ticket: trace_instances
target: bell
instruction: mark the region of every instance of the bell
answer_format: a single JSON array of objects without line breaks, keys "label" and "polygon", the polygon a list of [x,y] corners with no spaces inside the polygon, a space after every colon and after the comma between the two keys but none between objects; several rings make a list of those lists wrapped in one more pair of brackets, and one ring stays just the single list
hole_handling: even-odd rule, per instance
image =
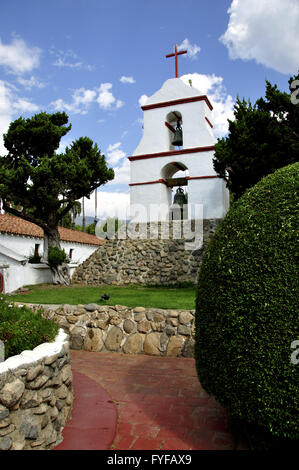
[{"label": "bell", "polygon": [[180,125],[180,121],[178,119],[177,126],[175,132],[173,142],[172,140],[172,145],[177,146],[182,146],[183,144],[182,129]]},{"label": "bell", "polygon": [[182,207],[183,206],[186,204],[187,204],[187,199],[185,194],[184,193],[183,189],[179,187],[176,192],[175,196],[174,197],[173,203],[176,204],[177,204]]}]

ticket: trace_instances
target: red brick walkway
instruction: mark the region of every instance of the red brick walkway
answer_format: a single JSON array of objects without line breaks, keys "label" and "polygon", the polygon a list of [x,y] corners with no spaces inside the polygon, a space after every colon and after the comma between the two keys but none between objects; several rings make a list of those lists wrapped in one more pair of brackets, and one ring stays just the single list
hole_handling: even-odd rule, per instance
[{"label": "red brick walkway", "polygon": [[[212,398],[208,396],[201,386],[198,380],[193,359],[186,358],[156,357],[141,355],[135,356],[116,353],[98,353],[82,351],[72,351],[72,368],[74,372],[78,372],[87,376],[102,386],[111,398],[105,402],[114,402],[117,408],[118,420],[116,434],[111,449],[123,450],[228,450],[245,448],[240,444],[235,443],[228,427],[228,416],[224,409]],[[92,428],[89,433],[94,433]],[[68,446],[72,445],[70,440]],[[78,447],[67,447],[75,449]]]},{"label": "red brick walkway", "polygon": [[73,370],[74,403],[73,405],[72,416],[63,430],[63,441],[53,449],[58,450],[106,450],[110,448],[115,437],[117,425],[117,408],[104,388],[100,386],[96,382],[85,375]]}]

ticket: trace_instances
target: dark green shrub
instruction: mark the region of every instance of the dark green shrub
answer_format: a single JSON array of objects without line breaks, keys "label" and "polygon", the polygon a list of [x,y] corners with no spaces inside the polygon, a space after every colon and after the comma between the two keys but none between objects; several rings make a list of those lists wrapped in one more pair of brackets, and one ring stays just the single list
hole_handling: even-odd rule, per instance
[{"label": "dark green shrub", "polygon": [[48,253],[48,263],[50,266],[57,267],[57,266],[62,264],[63,263],[68,263],[69,259],[64,249],[61,249],[56,246],[49,246]]},{"label": "dark green shrub", "polygon": [[28,258],[28,262],[32,264],[37,264],[41,262],[41,255],[34,254],[30,254]]},{"label": "dark green shrub", "polygon": [[196,334],[195,357],[199,379],[203,387],[221,403],[234,416],[267,429],[274,435],[291,439],[299,439],[299,366],[291,362],[291,343],[299,338],[298,295],[298,260],[295,255],[298,250],[298,210],[299,162],[283,168],[266,177],[244,194],[232,207],[219,227],[206,252],[199,275],[196,308]]},{"label": "dark green shrub", "polygon": [[59,329],[59,325],[52,320],[49,320],[43,317],[41,312],[35,313],[25,306],[21,307],[14,306],[4,301],[0,301],[0,340],[4,342],[5,348],[5,358],[19,354],[24,350],[31,350],[40,344],[47,342],[52,342],[55,338]]}]

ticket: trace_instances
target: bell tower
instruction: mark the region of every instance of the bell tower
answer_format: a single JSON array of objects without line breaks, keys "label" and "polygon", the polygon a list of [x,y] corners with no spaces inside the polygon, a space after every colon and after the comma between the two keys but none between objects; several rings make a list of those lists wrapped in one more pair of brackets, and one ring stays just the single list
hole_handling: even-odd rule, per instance
[{"label": "bell tower", "polygon": [[[229,208],[229,194],[224,181],[216,176],[213,166],[214,145],[215,141],[212,130],[212,123],[211,112],[213,108],[209,98],[190,84],[186,85],[178,76],[177,63],[177,46],[174,53],[168,56],[176,58],[176,78],[167,80],[160,89],[150,97],[142,108],[144,115],[144,131],[140,142],[132,156],[128,157],[130,162],[130,206],[135,215],[135,222],[146,222],[167,220],[171,219],[171,211],[173,195],[178,187],[183,188],[188,195],[187,218],[192,219],[193,215],[192,208],[196,205],[203,205],[203,219],[222,219]],[[137,215],[133,208],[141,205],[144,209]]]}]

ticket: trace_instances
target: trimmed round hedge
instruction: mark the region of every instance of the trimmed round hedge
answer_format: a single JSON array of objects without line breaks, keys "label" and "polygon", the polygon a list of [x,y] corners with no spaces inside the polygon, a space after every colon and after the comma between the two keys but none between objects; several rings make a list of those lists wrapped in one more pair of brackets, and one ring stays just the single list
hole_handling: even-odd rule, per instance
[{"label": "trimmed round hedge", "polygon": [[212,395],[234,416],[268,429],[274,435],[291,439],[299,439],[299,365],[292,360],[292,343],[299,339],[298,293],[298,257],[296,263],[296,248],[298,256],[298,210],[299,162],[280,169],[264,178],[234,203],[219,227],[205,254],[199,274],[195,321],[196,327],[195,358],[199,380],[208,393]]}]

